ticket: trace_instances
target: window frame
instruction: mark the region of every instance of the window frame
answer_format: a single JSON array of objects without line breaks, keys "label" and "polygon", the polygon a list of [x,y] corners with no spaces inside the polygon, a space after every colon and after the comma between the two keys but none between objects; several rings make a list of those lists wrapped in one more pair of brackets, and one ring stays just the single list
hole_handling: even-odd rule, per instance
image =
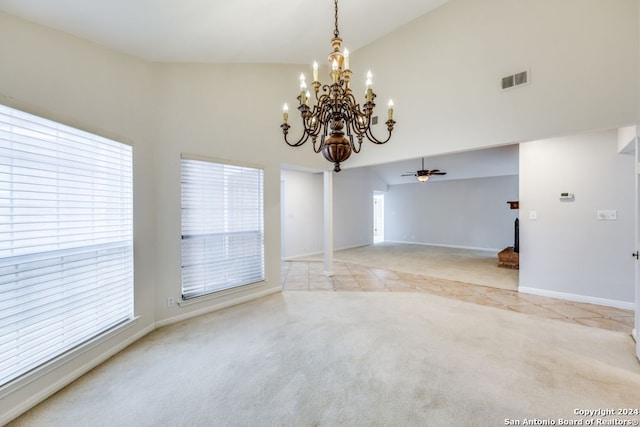
[{"label": "window frame", "polygon": [[[257,287],[266,281],[266,261],[264,237],[265,233],[264,226],[265,207],[264,200],[264,167],[259,165],[193,154],[181,153],[180,162],[180,176],[181,186],[180,190],[181,222],[181,256],[180,260],[181,272],[181,298],[180,305],[188,305],[192,303],[233,293]],[[193,234],[187,235],[185,231],[185,163],[196,162],[231,169],[248,173],[256,173],[258,187],[254,190],[258,210],[254,214],[259,218],[257,226],[260,228],[256,230],[244,230],[238,233],[243,234],[258,234],[256,241],[259,245],[258,252],[260,271],[259,277],[254,277],[243,282],[220,287],[204,285],[202,290],[198,292],[185,292],[185,241],[195,237]],[[230,236],[234,232],[219,232]],[[208,233],[199,233],[203,236]]]},{"label": "window frame", "polygon": [[[70,221],[61,226],[59,220],[47,220],[47,228],[30,230],[32,239],[59,240],[61,246],[52,249],[53,244],[29,251],[25,246],[22,254],[8,253],[2,257],[3,265],[11,267],[14,261],[22,265],[26,262],[38,264],[43,259],[60,260],[49,265],[59,268],[63,278],[69,266],[69,257],[94,253],[93,264],[88,263],[75,278],[93,276],[98,279],[86,278],[87,290],[97,298],[106,289],[119,289],[124,292],[112,306],[118,308],[118,314],[112,314],[107,322],[86,328],[86,332],[62,345],[44,347],[50,352],[36,362],[11,370],[12,363],[6,364],[6,373],[0,389],[8,390],[47,372],[133,324],[135,320],[134,217],[133,209],[134,163],[133,145],[120,138],[107,136],[31,110],[0,97],[1,130],[0,139],[4,167],[2,181],[6,188],[2,194],[3,206],[10,209],[12,220],[5,214],[3,223],[5,234],[13,236],[22,216],[27,214],[16,214],[18,203],[14,197],[14,186],[28,178],[35,195],[29,205],[36,209],[42,209],[46,202],[38,202],[40,194],[50,194],[51,203],[72,208],[73,197],[86,209],[92,210],[90,218],[86,216],[74,226],[108,237],[114,224],[124,219],[125,223],[117,228],[119,235],[101,243],[86,238],[75,243],[64,237],[65,230],[77,223]],[[60,190],[59,184],[53,185],[37,175],[52,174],[62,181],[89,171],[95,171],[96,176],[105,172],[96,165],[119,158],[120,166],[112,169],[118,171],[115,185],[107,184],[113,189],[105,190],[105,183],[96,188],[97,178],[81,181],[81,185],[63,187],[70,190]],[[123,274],[120,285],[105,281],[105,275],[87,273],[90,264],[102,268],[103,274],[108,268],[105,260],[98,253],[110,250],[117,248],[124,254],[118,258]],[[50,153],[60,153],[61,159],[69,152],[74,156],[83,155],[81,146],[86,149],[85,153],[101,153],[86,156],[90,161],[84,163],[72,156],[72,166],[59,166],[55,172],[44,172],[54,164],[53,160],[42,162],[42,169],[31,164],[37,157],[44,158]],[[10,308],[24,304],[19,282],[25,280],[19,275],[20,269],[11,274],[5,273],[4,279],[17,292],[3,296],[12,302]],[[104,316],[107,310],[100,304],[85,301],[79,305],[92,317],[97,313]],[[50,282],[47,275],[40,281],[44,289],[61,289],[69,286],[65,278]],[[30,316],[31,308],[7,313],[10,326],[22,324],[21,316]],[[119,211],[124,212],[117,220],[94,212],[116,205]],[[11,349],[12,341],[16,343],[25,339],[19,328],[5,344]],[[15,251],[14,237],[3,237],[7,251]],[[33,169],[34,173],[17,179],[18,167]],[[34,148],[32,157],[24,150],[28,145]],[[54,329],[53,335],[63,335],[63,328]],[[62,319],[68,318],[68,311],[60,309]],[[36,283],[30,287],[37,291],[42,288]],[[24,357],[21,352],[15,356],[20,360]],[[100,311],[86,309],[101,306]],[[23,164],[19,165],[19,157],[24,157]],[[66,297],[60,301],[70,304]],[[119,200],[113,203],[107,199]]]}]

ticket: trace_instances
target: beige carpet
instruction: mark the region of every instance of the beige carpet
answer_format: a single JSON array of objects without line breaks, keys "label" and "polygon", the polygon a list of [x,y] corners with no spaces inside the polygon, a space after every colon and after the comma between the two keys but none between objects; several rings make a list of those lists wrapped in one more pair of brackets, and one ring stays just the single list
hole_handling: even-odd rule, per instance
[{"label": "beige carpet", "polygon": [[573,419],[575,409],[638,408],[640,397],[640,365],[634,355],[634,345],[630,335],[560,322],[420,293],[343,292],[290,292],[285,292],[157,330],[15,421],[10,426],[456,426],[505,426],[505,419]]},{"label": "beige carpet", "polygon": [[[519,278],[518,270],[499,268],[498,264],[497,253],[489,251],[462,249],[412,244],[383,243],[334,252],[334,260],[371,267],[376,267],[394,271],[463,282],[473,284],[517,291]],[[308,259],[321,260],[323,255],[319,255]]]}]

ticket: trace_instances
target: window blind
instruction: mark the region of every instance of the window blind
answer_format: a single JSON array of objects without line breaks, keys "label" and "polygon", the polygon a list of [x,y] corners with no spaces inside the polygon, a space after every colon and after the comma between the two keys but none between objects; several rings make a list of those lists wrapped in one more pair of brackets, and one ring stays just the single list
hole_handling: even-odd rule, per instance
[{"label": "window blind", "polygon": [[182,295],[184,299],[248,284],[264,280],[263,200],[263,173],[261,169],[183,158],[181,163],[182,213]]},{"label": "window blind", "polygon": [[0,104],[0,325],[0,385],[5,384],[72,349],[133,316],[132,157],[132,150],[130,146],[4,106]]}]

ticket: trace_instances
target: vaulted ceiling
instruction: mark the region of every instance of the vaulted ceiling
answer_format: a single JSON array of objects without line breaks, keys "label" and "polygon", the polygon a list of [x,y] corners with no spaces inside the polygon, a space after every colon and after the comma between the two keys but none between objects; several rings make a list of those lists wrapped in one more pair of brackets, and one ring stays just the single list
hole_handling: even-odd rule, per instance
[{"label": "vaulted ceiling", "polygon": [[[12,15],[89,40],[121,52],[154,61],[236,63],[308,63],[324,58],[329,49],[334,27],[334,2],[330,0],[72,0],[0,0],[0,10]],[[447,0],[341,0],[339,4],[339,28],[346,47],[353,51],[366,45],[447,2]]]},{"label": "vaulted ceiling", "polygon": [[[334,28],[334,2],[330,0],[123,0],[0,0],[0,11],[103,45],[120,52],[153,61],[166,62],[227,63],[279,63],[308,64],[315,60],[321,61],[328,53]],[[354,51],[382,37],[398,28],[444,4],[450,0],[340,0],[339,5],[339,30],[347,48]],[[447,170],[447,175],[433,179],[460,179],[512,174],[517,173],[517,146],[504,148],[425,159],[425,168]],[[418,159],[373,166],[374,172],[389,184],[414,183],[415,177],[400,177],[402,173],[419,169],[422,162]]]}]

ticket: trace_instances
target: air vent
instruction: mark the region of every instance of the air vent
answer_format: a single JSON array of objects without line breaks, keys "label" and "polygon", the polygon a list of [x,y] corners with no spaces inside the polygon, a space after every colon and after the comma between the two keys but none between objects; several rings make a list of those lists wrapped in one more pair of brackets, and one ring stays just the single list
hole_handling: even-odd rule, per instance
[{"label": "air vent", "polygon": [[502,77],[501,82],[501,86],[502,90],[506,90],[522,85],[529,84],[529,71],[523,71],[509,76]]},{"label": "air vent", "polygon": [[516,86],[528,83],[528,73],[527,71],[523,71],[514,75],[514,79],[515,85]]},{"label": "air vent", "polygon": [[512,74],[511,76],[503,77],[502,80],[502,90],[510,88],[514,86],[514,77]]}]

